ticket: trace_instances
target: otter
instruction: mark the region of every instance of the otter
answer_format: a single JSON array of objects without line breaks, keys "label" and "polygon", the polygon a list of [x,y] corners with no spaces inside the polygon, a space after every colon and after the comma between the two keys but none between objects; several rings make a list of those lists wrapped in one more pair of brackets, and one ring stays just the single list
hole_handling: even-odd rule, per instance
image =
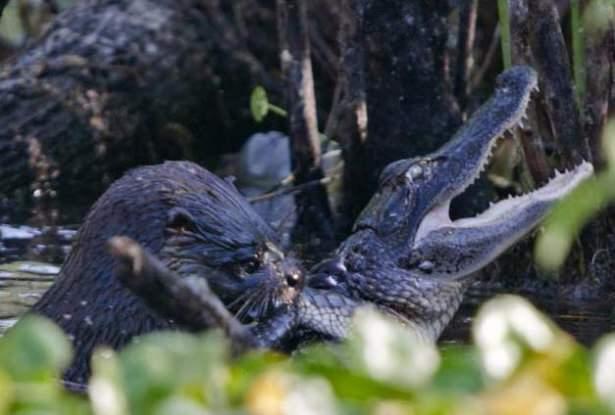
[{"label": "otter", "polygon": [[135,168],[113,183],[92,207],[79,230],[71,251],[53,285],[33,307],[33,312],[46,316],[58,324],[71,338],[76,354],[71,366],[64,372],[64,379],[71,382],[84,383],[89,375],[89,361],[93,349],[100,345],[121,348],[137,335],[160,329],[181,328],[175,321],[162,317],[121,284],[113,272],[113,259],[106,248],[107,240],[117,235],[130,237],[161,259],[164,265],[181,276],[196,275],[204,277],[213,291],[242,323],[257,322],[275,309],[292,303],[301,288],[303,271],[293,257],[284,254],[274,230],[259,217],[230,181],[221,179],[192,162],[165,162],[164,164]]}]

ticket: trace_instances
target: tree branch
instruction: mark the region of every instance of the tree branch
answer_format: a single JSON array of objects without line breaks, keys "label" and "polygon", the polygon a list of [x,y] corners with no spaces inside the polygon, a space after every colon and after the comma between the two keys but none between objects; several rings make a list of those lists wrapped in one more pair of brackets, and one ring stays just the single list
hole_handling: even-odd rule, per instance
[{"label": "tree branch", "polygon": [[478,0],[464,0],[460,6],[459,19],[459,28],[457,58],[457,70],[455,76],[455,94],[461,108],[465,109],[468,97],[469,90],[468,85],[468,76],[472,69],[474,40],[475,36]]},{"label": "tree branch", "polygon": [[198,331],[214,327],[221,328],[230,339],[236,351],[242,351],[255,346],[253,338],[248,329],[241,324],[225,307],[221,300],[211,291],[204,276],[198,276],[182,278],[170,271],[157,259],[142,248],[138,243],[127,237],[114,237],[109,242],[110,253],[117,259],[115,273],[122,283],[136,295],[143,299],[151,308],[165,317],[174,319],[177,323],[194,331]]}]

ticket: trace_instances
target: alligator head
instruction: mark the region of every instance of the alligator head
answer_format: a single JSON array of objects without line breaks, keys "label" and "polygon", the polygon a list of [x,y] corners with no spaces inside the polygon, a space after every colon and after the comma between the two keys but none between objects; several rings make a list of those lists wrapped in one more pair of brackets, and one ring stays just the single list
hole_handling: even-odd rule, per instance
[{"label": "alligator head", "polygon": [[329,259],[316,266],[299,301],[298,323],[326,336],[335,338],[344,337],[353,311],[361,304],[370,303],[414,327],[425,337],[435,340],[456,311],[472,274],[492,261],[505,250],[529,233],[544,218],[552,204],[567,194],[580,182],[592,174],[592,165],[584,162],[571,171],[557,174],[550,182],[532,193],[498,202],[476,217],[450,221],[449,210],[451,200],[466,190],[478,177],[488,162],[493,148],[499,138],[519,124],[524,116],[531,93],[537,86],[536,74],[530,67],[514,67],[499,75],[494,94],[455,135],[450,142],[437,151],[427,156],[397,161],[386,167],[382,173],[379,189],[357,220],[352,234]]}]

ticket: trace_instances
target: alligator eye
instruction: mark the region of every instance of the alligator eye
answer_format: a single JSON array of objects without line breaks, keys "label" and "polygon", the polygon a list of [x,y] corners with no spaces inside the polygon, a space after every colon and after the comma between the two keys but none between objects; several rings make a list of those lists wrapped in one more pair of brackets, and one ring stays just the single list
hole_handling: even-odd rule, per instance
[{"label": "alligator eye", "polygon": [[407,174],[411,179],[416,179],[420,178],[423,174],[423,169],[421,166],[414,164],[416,165],[411,166],[408,171]]},{"label": "alligator eye", "polygon": [[291,287],[295,287],[299,285],[302,279],[300,274],[295,272],[293,272],[286,275],[286,281],[288,286]]},{"label": "alligator eye", "polygon": [[434,267],[434,266],[433,262],[425,260],[420,263],[419,262],[418,268],[422,271],[428,274],[429,274],[433,271]]}]

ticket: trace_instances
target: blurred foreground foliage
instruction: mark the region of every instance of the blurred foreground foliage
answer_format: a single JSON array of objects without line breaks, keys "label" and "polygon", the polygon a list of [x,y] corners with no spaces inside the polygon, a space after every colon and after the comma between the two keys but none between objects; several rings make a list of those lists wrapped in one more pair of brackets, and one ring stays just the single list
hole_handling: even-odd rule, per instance
[{"label": "blurred foreground foliage", "polygon": [[604,157],[606,161],[606,168],[581,184],[568,196],[555,206],[552,213],[546,221],[543,232],[538,237],[535,250],[537,263],[547,270],[554,270],[562,266],[575,239],[585,224],[615,200],[615,118],[606,125],[602,141]]},{"label": "blurred foreground foliage", "polygon": [[352,337],[342,344],[313,346],[297,353],[291,358],[263,352],[252,353],[237,359],[230,359],[228,345],[220,334],[191,335],[177,332],[163,332],[145,336],[119,353],[100,349],[93,359],[93,372],[87,396],[74,395],[63,390],[57,379],[71,354],[69,341],[52,323],[34,316],[24,318],[0,340],[0,414],[184,414],[363,414],[586,414],[615,413],[615,335],[605,337],[591,352],[579,345],[524,300],[518,297],[504,296],[488,302],[479,313],[474,324],[474,345],[449,345],[437,349],[416,339],[408,330],[369,309],[358,312]]}]

